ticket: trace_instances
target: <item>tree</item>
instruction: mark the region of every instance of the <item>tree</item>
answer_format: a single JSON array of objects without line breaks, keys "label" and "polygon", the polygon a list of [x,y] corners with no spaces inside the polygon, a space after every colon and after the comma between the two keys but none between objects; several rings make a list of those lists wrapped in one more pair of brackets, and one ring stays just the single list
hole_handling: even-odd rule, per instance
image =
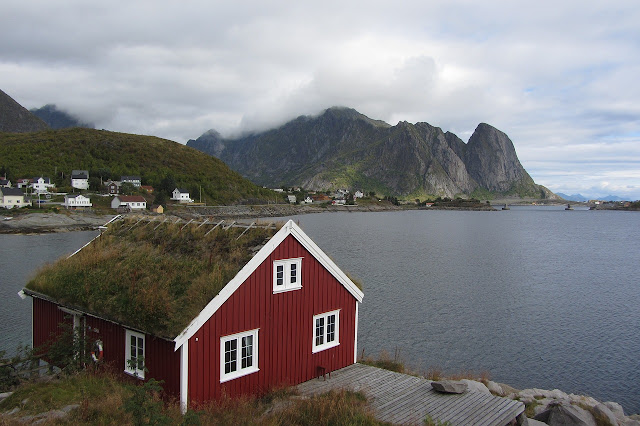
[{"label": "tree", "polygon": [[136,188],[132,183],[128,182],[123,182],[121,185],[119,190],[120,194],[125,195],[132,195],[136,192]]},{"label": "tree", "polygon": [[158,191],[157,193],[156,191],[155,197],[153,203],[155,205],[166,205],[167,197],[167,196],[164,191]]}]

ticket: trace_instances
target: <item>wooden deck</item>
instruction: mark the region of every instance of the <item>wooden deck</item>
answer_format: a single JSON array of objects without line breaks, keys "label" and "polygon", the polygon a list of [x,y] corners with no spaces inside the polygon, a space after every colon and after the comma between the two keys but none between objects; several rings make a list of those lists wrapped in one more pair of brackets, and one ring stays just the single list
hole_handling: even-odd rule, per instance
[{"label": "wooden deck", "polygon": [[354,364],[331,373],[331,377],[315,379],[301,384],[297,387],[300,393],[308,396],[324,393],[334,389],[344,389],[363,392],[368,398],[369,403],[379,420],[397,424],[421,424],[428,414],[435,421],[448,422],[452,425],[471,425],[504,426],[524,411],[524,403],[479,392],[466,392],[462,394],[444,394],[434,391],[429,380],[361,364]]}]

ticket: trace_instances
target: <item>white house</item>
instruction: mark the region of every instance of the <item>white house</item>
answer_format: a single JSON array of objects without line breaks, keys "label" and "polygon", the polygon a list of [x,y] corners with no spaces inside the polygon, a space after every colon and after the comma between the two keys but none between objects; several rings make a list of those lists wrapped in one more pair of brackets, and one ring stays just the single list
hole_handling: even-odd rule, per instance
[{"label": "white house", "polygon": [[287,195],[288,201],[289,203],[294,204],[296,203],[297,199],[295,195]]},{"label": "white house", "polygon": [[138,189],[141,185],[141,180],[140,176],[121,176],[121,183],[130,183],[133,185]]},{"label": "white house", "polygon": [[181,203],[191,203],[194,201],[190,197],[189,191],[185,189],[181,188],[175,188],[173,192],[172,193],[172,200],[178,201]]},{"label": "white house", "polygon": [[19,208],[25,206],[25,200],[23,192],[18,188],[10,188],[0,187],[0,207],[3,207],[7,209],[14,208]]},{"label": "white house", "polygon": [[362,191],[358,190],[354,193],[354,199],[361,198],[365,197],[364,196],[364,193]]},{"label": "white house", "polygon": [[30,187],[32,183],[32,179],[26,178],[21,178],[17,180],[16,185],[19,188],[26,188]]},{"label": "white house", "polygon": [[63,205],[68,209],[85,208],[93,206],[89,198],[83,195],[79,194],[72,195],[70,194],[65,195],[65,200]]},{"label": "white house", "polygon": [[313,202],[313,198],[312,200],[311,196],[307,196],[304,200],[303,203],[306,204],[312,204]]},{"label": "white house", "polygon": [[131,210],[139,210],[146,209],[146,201],[144,197],[140,196],[132,196],[118,195],[113,198],[111,204],[111,208],[116,209],[120,207],[127,207]]},{"label": "white house", "polygon": [[89,188],[89,172],[86,170],[73,170],[71,177],[71,187],[78,189],[85,190]]},{"label": "white house", "polygon": [[54,188],[55,186],[48,177],[44,177],[36,177],[32,179],[31,187],[34,193],[48,193],[50,189]]},{"label": "white house", "polygon": [[0,178],[0,187],[10,188],[11,186],[11,181],[5,178]]}]

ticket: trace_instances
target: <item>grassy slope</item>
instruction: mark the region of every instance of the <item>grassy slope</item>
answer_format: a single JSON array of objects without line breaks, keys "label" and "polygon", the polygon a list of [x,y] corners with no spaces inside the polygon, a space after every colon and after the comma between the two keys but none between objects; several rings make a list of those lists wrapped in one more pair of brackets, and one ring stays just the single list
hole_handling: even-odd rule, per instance
[{"label": "grassy slope", "polygon": [[22,177],[46,176],[68,183],[71,171],[75,169],[85,169],[91,172],[101,169],[110,169],[112,175],[117,179],[122,175],[141,175],[143,183],[157,187],[167,175],[172,175],[177,185],[190,189],[192,198],[198,200],[200,188],[208,204],[230,204],[249,201],[255,202],[276,199],[273,193],[255,185],[231,170],[220,160],[178,143],[155,137],[79,128],[22,134],[0,133],[0,166],[8,167],[14,179]]},{"label": "grassy slope", "polygon": [[313,425],[317,424],[370,425],[382,425],[374,417],[367,405],[366,399],[363,394],[344,391],[325,394],[308,399],[290,399],[295,390],[285,389],[271,393],[262,398],[226,399],[189,411],[185,416],[181,415],[178,402],[172,401],[163,403],[151,388],[124,383],[109,374],[93,374],[83,373],[44,383],[27,383],[19,387],[13,395],[0,404],[0,413],[18,407],[21,411],[11,418],[0,418],[1,424],[20,424],[19,417],[33,415],[73,404],[79,405],[66,419],[52,420],[44,424],[94,424],[117,425],[144,424],[190,424],[213,425],[241,424],[248,425]]}]

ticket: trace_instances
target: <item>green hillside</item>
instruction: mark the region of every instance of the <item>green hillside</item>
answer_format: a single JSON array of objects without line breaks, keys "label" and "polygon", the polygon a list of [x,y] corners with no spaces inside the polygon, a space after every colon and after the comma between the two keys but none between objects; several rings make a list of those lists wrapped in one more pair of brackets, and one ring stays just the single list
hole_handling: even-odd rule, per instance
[{"label": "green hillside", "polygon": [[82,128],[74,128],[22,134],[0,132],[0,174],[7,173],[7,177],[14,182],[17,178],[43,176],[52,178],[60,190],[70,186],[70,175],[72,170],[88,170],[94,186],[99,184],[99,178],[119,180],[121,175],[141,175],[143,185],[151,185],[157,190],[171,188],[177,186],[190,190],[192,198],[199,200],[201,190],[203,200],[210,204],[258,203],[274,200],[278,198],[273,192],[257,186],[230,169],[220,160],[178,143],[161,138]]}]

